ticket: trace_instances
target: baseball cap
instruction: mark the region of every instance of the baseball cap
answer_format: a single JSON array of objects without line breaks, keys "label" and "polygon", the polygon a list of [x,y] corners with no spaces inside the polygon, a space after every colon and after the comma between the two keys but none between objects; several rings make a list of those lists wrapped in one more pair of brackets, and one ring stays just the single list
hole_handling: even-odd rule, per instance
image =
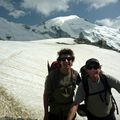
[{"label": "baseball cap", "polygon": [[92,59],[88,59],[86,62],[85,67],[87,67],[91,65],[96,65],[100,66],[100,65],[99,61],[95,58],[90,58]]}]

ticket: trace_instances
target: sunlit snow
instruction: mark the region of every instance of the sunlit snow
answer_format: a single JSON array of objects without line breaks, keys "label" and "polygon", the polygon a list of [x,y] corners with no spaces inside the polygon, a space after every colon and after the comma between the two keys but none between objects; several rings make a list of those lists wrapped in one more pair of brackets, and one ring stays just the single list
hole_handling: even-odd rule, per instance
[{"label": "sunlit snow", "polygon": [[[119,65],[120,57],[120,53],[115,52],[115,51],[103,49],[93,46],[81,44],[75,44],[73,40],[74,39],[62,38],[60,39],[52,39],[44,40],[20,42],[12,41],[0,41],[0,86],[4,86],[7,90],[7,92],[14,95],[16,99],[16,100],[20,100],[21,102],[25,104],[26,107],[34,111],[35,115],[35,117],[40,119],[41,120],[42,120],[43,116],[43,95],[45,78],[47,74],[47,61],[51,62],[57,58],[57,51],[58,51],[63,48],[70,48],[74,51],[75,55],[76,58],[74,63],[73,68],[79,71],[80,67],[85,64],[86,60],[92,57],[98,58],[100,62],[104,71],[109,74],[113,75],[115,77],[120,80],[120,63]],[[119,108],[120,110],[120,94],[114,90],[113,89],[114,96],[117,102]],[[120,120],[120,116],[116,115],[117,119],[118,120]],[[79,120],[85,120],[85,118],[80,117]]]}]

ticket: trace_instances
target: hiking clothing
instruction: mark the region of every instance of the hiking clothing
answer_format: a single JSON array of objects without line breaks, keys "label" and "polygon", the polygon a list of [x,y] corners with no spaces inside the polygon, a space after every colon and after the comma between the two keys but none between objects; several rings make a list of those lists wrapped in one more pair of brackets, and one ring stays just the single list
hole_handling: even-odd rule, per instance
[{"label": "hiking clothing", "polygon": [[[57,70],[51,71],[49,75],[48,75],[46,80],[45,83],[45,88],[47,92],[48,98],[48,102],[50,109],[50,111],[49,111],[52,115],[57,116],[61,116],[62,118],[67,117],[68,113],[73,102],[74,91],[76,87],[76,83],[77,85],[79,84],[81,80],[79,75],[78,72],[72,69],[71,68],[71,72],[69,74],[65,74],[61,73],[61,72],[58,68]],[[62,120],[61,118],[60,120]]]},{"label": "hiking clothing", "polygon": [[[87,107],[87,111],[88,109],[89,113],[98,118],[104,117],[108,116],[114,113],[114,111],[110,114],[111,110],[113,109],[113,105],[111,96],[110,92],[106,90],[105,92],[104,88],[105,89],[103,84],[101,80],[99,79],[98,81],[94,82],[89,78],[87,79],[88,83],[89,91],[89,95],[87,101],[86,100]],[[115,89],[120,93],[120,81],[116,79],[109,75],[106,75],[106,78],[108,83],[110,87],[110,88],[114,88]],[[76,95],[75,100],[75,102],[79,104],[79,103],[83,102],[83,101],[85,98],[85,92],[83,87],[83,83],[81,82],[79,85]],[[95,119],[90,119],[88,116],[89,120],[93,120]],[[96,119],[98,120],[100,119]],[[110,120],[112,120],[111,118]]]},{"label": "hiking clothing", "polygon": [[93,115],[88,115],[88,120],[116,120],[114,113],[109,114],[108,116],[99,118],[97,117],[91,116]]},{"label": "hiking clothing", "polygon": [[[67,120],[67,116],[64,116],[61,114],[58,115],[58,114],[49,113],[49,120]],[[76,114],[73,119],[71,120],[75,120]]]},{"label": "hiking clothing", "polygon": [[78,111],[77,111],[80,116],[87,116],[88,118],[88,120],[116,120],[114,113],[115,109],[113,106],[112,108],[109,115],[105,117],[97,117],[93,115],[87,110],[87,106],[84,104],[82,104],[78,106]]}]

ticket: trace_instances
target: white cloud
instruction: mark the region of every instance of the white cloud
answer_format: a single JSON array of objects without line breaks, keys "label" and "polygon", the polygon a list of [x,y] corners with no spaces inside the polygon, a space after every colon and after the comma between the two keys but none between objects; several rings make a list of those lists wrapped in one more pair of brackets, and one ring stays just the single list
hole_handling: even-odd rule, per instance
[{"label": "white cloud", "polygon": [[38,12],[39,13],[40,13],[47,16],[48,15],[53,12],[58,11],[56,12],[63,11],[67,11],[69,7],[68,3],[69,3],[70,0],[24,0],[24,2],[20,5],[23,7],[28,9],[32,9]]},{"label": "white cloud", "polygon": [[82,2],[86,4],[90,5],[90,8],[94,8],[98,9],[102,7],[106,6],[113,3],[116,3],[120,0],[79,0]]},{"label": "white cloud", "polygon": [[0,0],[0,6],[4,7],[6,10],[10,11],[14,10],[14,7],[12,3],[11,4],[11,0]]},{"label": "white cloud", "polygon": [[13,18],[18,18],[25,15],[25,12],[21,10],[17,10],[14,5],[13,6],[12,0],[0,0],[0,6],[1,6],[7,10],[9,12],[8,15],[15,17]]},{"label": "white cloud", "polygon": [[111,27],[113,24],[112,20],[108,18],[100,20],[98,20],[96,22],[97,24],[105,26]]},{"label": "white cloud", "polygon": [[116,17],[118,18],[112,19],[108,18],[100,20],[97,20],[96,23],[100,25],[104,25],[104,26],[116,28],[120,28],[120,16]]},{"label": "white cloud", "polygon": [[15,10],[11,12],[10,11],[9,15],[15,17],[13,18],[18,18],[25,15],[25,12],[20,10]]}]

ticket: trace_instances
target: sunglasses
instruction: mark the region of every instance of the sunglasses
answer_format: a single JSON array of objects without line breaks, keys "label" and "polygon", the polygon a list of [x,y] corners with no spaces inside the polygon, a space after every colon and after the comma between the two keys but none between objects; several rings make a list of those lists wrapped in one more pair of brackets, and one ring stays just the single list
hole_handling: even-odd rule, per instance
[{"label": "sunglasses", "polygon": [[73,62],[74,58],[75,57],[64,57],[60,58],[60,61],[67,61],[65,60],[71,61],[72,60]]},{"label": "sunglasses", "polygon": [[86,67],[86,68],[90,70],[95,69],[95,70],[100,68],[100,66],[98,65],[90,65]]}]

